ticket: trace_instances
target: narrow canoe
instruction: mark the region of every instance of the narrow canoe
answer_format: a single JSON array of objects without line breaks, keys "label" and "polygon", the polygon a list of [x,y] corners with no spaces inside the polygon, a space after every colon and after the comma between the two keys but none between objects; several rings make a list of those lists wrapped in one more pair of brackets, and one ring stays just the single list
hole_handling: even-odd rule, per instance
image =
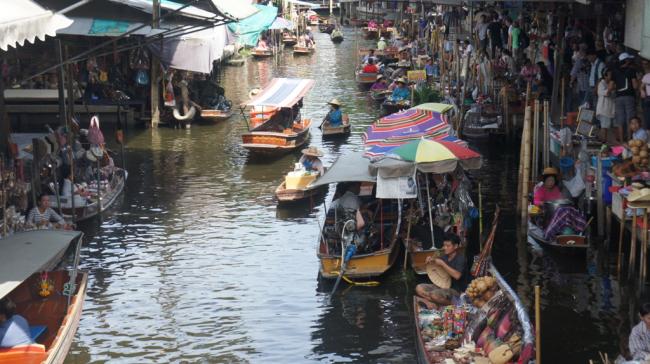
[{"label": "narrow canoe", "polygon": [[256,48],[251,51],[251,55],[255,58],[265,58],[272,57],[273,55],[273,51],[270,49],[260,49]]},{"label": "narrow canoe", "polygon": [[554,240],[547,240],[544,236],[544,230],[540,228],[540,227],[529,221],[528,228],[528,236],[539,243],[554,248],[562,250],[586,250],[589,246],[588,240],[585,236],[577,235],[558,235]]},{"label": "narrow canoe", "polygon": [[328,187],[327,185],[321,186],[316,188],[296,189],[286,189],[286,182],[284,181],[275,189],[275,195],[277,199],[280,204],[286,203],[299,202],[322,194],[327,191]]},{"label": "narrow canoe", "polygon": [[307,47],[295,45],[293,47],[293,54],[296,55],[309,55],[313,53],[314,51],[314,47]]},{"label": "narrow canoe", "polygon": [[225,120],[231,117],[233,113],[232,109],[226,111],[222,110],[210,109],[201,109],[201,118],[206,121],[215,122],[222,121],[220,120]]},{"label": "narrow canoe", "polygon": [[334,127],[329,126],[329,123],[325,122],[322,127],[322,134],[324,138],[330,137],[331,138],[343,136],[346,136],[350,134],[350,130],[351,128],[349,123],[347,124],[343,124],[342,126]]}]

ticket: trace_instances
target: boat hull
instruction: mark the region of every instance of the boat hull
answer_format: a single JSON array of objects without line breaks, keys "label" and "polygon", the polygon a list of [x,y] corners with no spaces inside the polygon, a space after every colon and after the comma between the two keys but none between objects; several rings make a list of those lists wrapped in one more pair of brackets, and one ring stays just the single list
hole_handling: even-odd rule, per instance
[{"label": "boat hull", "polygon": [[291,47],[297,44],[297,38],[293,37],[295,38],[284,38],[283,37],[282,42],[285,47]]},{"label": "boat hull", "polygon": [[355,78],[357,83],[362,87],[366,87],[369,88],[377,79],[377,73],[366,73],[359,71],[358,70],[355,74]]},{"label": "boat hull", "polygon": [[229,118],[233,115],[233,111],[231,110],[225,111],[221,110],[209,109],[203,109],[201,112],[201,118],[206,121],[212,122],[216,122],[228,119]]},{"label": "boat hull", "polygon": [[328,124],[324,124],[322,128],[322,134],[323,138],[332,138],[348,136],[350,133],[350,128],[351,130],[350,124],[345,125],[338,127],[330,127],[326,125]]},{"label": "boat hull", "polygon": [[[352,279],[357,278],[368,278],[380,276],[390,269],[394,263],[399,253],[399,244],[393,242],[390,247],[370,254],[355,256],[351,258],[346,267],[345,276]],[[323,278],[330,279],[336,279],[341,268],[341,257],[323,254],[319,254],[320,264],[320,273]]]},{"label": "boat hull", "polygon": [[391,114],[403,110],[410,108],[410,102],[404,103],[396,103],[386,100],[382,103],[382,107],[387,114]]},{"label": "boat hull", "polygon": [[321,195],[327,191],[327,185],[322,186],[317,188],[307,189],[286,189],[286,185],[284,181],[276,190],[275,195],[277,200],[279,204],[285,204],[299,202]]},{"label": "boat hull", "polygon": [[342,36],[335,36],[331,37],[332,42],[337,43],[341,43],[344,39],[344,37]]},{"label": "boat hull", "polygon": [[293,54],[296,55],[310,55],[314,52],[314,48],[312,47],[307,47],[297,46],[297,45],[293,47]]},{"label": "boat hull", "polygon": [[551,241],[544,238],[542,230],[531,222],[529,222],[528,235],[531,238],[535,241],[541,244],[554,249],[565,251],[586,251],[589,246],[588,240],[585,236],[575,235],[559,235]]},{"label": "boat hull", "polygon": [[[73,216],[75,222],[87,220],[96,216],[102,212],[110,208],[115,202],[124,189],[125,183],[127,176],[125,170],[119,168],[114,171],[115,175],[111,181],[111,191],[102,195],[101,198],[101,207],[96,200],[96,199],[91,203],[84,206],[76,207],[73,209],[64,205],[61,210],[64,218],[72,220]],[[52,197],[53,204],[53,208],[57,209],[56,199]]]},{"label": "boat hull", "polygon": [[280,155],[288,153],[302,146],[307,142],[309,135],[309,127],[311,123],[309,120],[305,120],[299,129],[294,128],[291,133],[256,131],[246,133],[242,135],[243,147],[247,149],[251,154],[262,155]]},{"label": "boat hull", "polygon": [[265,50],[255,49],[251,51],[251,55],[255,58],[268,58],[273,56],[273,51],[269,49]]},{"label": "boat hull", "polygon": [[419,275],[426,275],[426,258],[440,255],[440,250],[435,249],[425,250],[416,250],[410,249],[409,253],[410,265],[414,272]]}]

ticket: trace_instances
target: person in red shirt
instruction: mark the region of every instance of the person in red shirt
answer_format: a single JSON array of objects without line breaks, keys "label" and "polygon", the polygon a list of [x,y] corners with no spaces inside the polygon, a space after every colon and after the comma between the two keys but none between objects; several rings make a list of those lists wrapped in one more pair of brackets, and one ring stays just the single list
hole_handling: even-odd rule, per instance
[{"label": "person in red shirt", "polygon": [[364,72],[362,73],[378,73],[379,71],[378,67],[375,64],[374,59],[369,59],[367,65],[365,65],[362,71]]}]

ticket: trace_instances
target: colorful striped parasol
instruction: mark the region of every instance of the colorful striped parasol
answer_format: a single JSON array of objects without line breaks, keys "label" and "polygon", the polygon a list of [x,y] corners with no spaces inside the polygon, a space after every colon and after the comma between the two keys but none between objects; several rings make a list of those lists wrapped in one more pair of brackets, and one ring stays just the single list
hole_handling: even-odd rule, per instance
[{"label": "colorful striped parasol", "polygon": [[403,145],[393,149],[388,157],[395,158],[408,162],[415,163],[419,171],[427,173],[446,173],[455,170],[459,164],[465,169],[476,169],[480,168],[482,163],[480,154],[467,147],[449,141],[420,138],[420,140],[412,141]]}]

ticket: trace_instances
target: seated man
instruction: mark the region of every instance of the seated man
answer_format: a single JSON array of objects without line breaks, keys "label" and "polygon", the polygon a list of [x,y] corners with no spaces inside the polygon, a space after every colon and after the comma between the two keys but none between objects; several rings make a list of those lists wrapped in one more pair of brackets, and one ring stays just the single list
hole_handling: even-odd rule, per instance
[{"label": "seated man", "polygon": [[639,317],[641,321],[635,326],[632,329],[629,339],[629,347],[632,358],[634,360],[642,361],[650,358],[650,303],[643,303],[639,310]]},{"label": "seated man", "polygon": [[447,234],[444,239],[443,246],[444,255],[440,258],[427,257],[426,264],[435,264],[451,276],[452,283],[450,288],[442,288],[432,284],[418,284],[416,287],[416,294],[424,299],[426,304],[429,308],[433,308],[437,305],[443,306],[452,304],[454,300],[458,298],[464,289],[463,285],[466,262],[465,256],[458,252],[460,244],[460,238],[454,234]]},{"label": "seated man", "polygon": [[362,72],[365,73],[378,73],[379,71],[378,67],[375,64],[375,63],[374,59],[369,59],[368,62],[363,68]]},{"label": "seated man", "polygon": [[325,122],[326,122],[332,127],[338,127],[343,125],[343,115],[340,109],[340,103],[336,98],[327,103],[330,105],[331,109],[328,113],[325,118]]},{"label": "seated man", "polygon": [[8,298],[3,298],[0,302],[0,348],[9,348],[21,345],[27,345],[35,343],[31,340],[29,324],[25,318],[15,313],[15,304]]},{"label": "seated man", "polygon": [[53,210],[50,206],[50,201],[48,196],[44,194],[41,194],[38,199],[37,205],[29,213],[26,223],[34,226],[38,228],[46,228],[51,226],[53,222],[55,228],[65,228],[69,227],[65,223],[64,219]]}]

